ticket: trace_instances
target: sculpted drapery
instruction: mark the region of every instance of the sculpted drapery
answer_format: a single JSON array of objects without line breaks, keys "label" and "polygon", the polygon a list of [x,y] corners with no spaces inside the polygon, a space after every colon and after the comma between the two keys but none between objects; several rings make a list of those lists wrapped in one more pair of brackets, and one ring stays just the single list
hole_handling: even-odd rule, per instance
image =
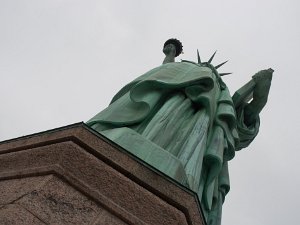
[{"label": "sculpted drapery", "polygon": [[[245,104],[234,105],[230,93],[217,72],[208,66],[185,61],[186,62],[170,62],[153,69],[131,82],[118,92],[108,107],[87,122],[89,126],[121,145],[126,149],[130,149],[134,142],[142,141],[145,145],[141,144],[139,150],[136,155],[147,154],[148,149],[152,151],[161,152],[163,157],[173,157],[179,161],[184,171],[182,175],[172,177],[177,181],[195,191],[198,195],[208,224],[220,224],[222,204],[229,189],[228,161],[234,157],[235,151],[248,146],[258,133],[259,123],[258,116],[251,124],[245,125],[244,120],[244,110]],[[168,174],[168,170],[172,170],[173,164],[166,161],[158,169]],[[154,155],[144,156],[151,163],[157,159],[150,159]]]}]

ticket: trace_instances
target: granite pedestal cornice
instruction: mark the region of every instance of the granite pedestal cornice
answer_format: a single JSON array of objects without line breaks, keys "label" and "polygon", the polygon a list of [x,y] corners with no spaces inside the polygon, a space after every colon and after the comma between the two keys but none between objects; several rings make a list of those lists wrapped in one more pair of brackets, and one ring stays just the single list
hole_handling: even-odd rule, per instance
[{"label": "granite pedestal cornice", "polygon": [[120,147],[81,123],[68,126],[28,136],[6,141],[0,143],[0,221],[19,224],[154,224],[200,224],[204,224],[199,202],[195,193],[185,188]]}]

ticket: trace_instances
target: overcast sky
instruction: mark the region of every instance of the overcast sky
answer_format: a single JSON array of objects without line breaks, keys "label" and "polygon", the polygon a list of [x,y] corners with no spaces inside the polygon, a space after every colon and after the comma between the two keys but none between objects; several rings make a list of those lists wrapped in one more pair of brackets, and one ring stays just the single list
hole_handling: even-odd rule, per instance
[{"label": "overcast sky", "polygon": [[251,146],[237,153],[235,158],[230,162],[231,188],[223,207],[223,225],[268,225],[299,224],[300,218],[299,170],[300,158],[300,149],[298,140],[300,132],[300,113],[299,98],[300,76],[299,72],[300,48],[300,2],[296,0],[267,0],[187,1],[97,0],[0,0],[0,97],[1,101],[0,120],[0,141],[59,127],[81,121],[86,121],[106,107],[113,96],[121,87],[146,71],[161,64],[164,56],[161,50],[165,40],[172,37],[179,38],[183,43],[185,53],[176,59],[196,60],[197,47],[203,60],[207,60],[215,50],[219,50],[214,60],[215,64],[230,60],[221,71],[234,73],[224,79],[232,93],[249,80],[253,74],[262,69],[272,68],[275,70],[268,103],[261,115],[261,124],[260,133]]}]

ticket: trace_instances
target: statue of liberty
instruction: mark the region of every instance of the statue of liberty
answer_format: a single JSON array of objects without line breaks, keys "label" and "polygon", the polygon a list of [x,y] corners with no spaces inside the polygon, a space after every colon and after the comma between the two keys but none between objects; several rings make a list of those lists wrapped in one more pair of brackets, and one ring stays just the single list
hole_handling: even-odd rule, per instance
[{"label": "statue of liberty", "polygon": [[207,224],[212,225],[217,225],[221,224],[222,205],[230,188],[228,168],[228,161],[234,158],[235,152],[248,146],[257,135],[260,123],[259,114],[266,104],[271,83],[273,69],[263,70],[255,74],[249,82],[241,88],[231,97],[228,89],[221,76],[225,75],[216,70],[225,63],[216,66],[212,66],[212,60],[215,54],[206,62],[202,62],[198,52],[198,62],[184,61],[175,63],[175,58],[182,53],[182,43],[176,39],[170,39],[165,42],[163,49],[165,56],[163,64],[147,72],[122,88],[113,98],[109,106],[87,122],[89,126],[172,178],[178,182],[196,192],[200,201]]}]

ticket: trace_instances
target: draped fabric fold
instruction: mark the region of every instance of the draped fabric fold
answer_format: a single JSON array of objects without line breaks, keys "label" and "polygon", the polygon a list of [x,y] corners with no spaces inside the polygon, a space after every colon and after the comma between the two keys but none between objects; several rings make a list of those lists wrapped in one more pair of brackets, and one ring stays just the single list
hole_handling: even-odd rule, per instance
[{"label": "draped fabric fold", "polygon": [[[220,220],[222,204],[230,188],[228,170],[228,161],[234,157],[235,151],[247,146],[257,134],[259,125],[259,119],[248,128],[244,123],[244,115],[243,111],[245,104],[240,105],[236,110],[227,87],[221,89],[218,75],[213,73],[210,68],[187,62],[179,63],[168,63],[151,70],[127,85],[117,93],[108,107],[87,122],[88,125],[109,138],[113,136],[114,130],[120,127],[126,127],[152,143],[154,147],[157,146],[178,159],[185,172],[186,180],[181,182],[197,193],[202,205],[206,219],[213,222],[207,224],[218,225]],[[142,151],[148,151],[141,147]]]}]

